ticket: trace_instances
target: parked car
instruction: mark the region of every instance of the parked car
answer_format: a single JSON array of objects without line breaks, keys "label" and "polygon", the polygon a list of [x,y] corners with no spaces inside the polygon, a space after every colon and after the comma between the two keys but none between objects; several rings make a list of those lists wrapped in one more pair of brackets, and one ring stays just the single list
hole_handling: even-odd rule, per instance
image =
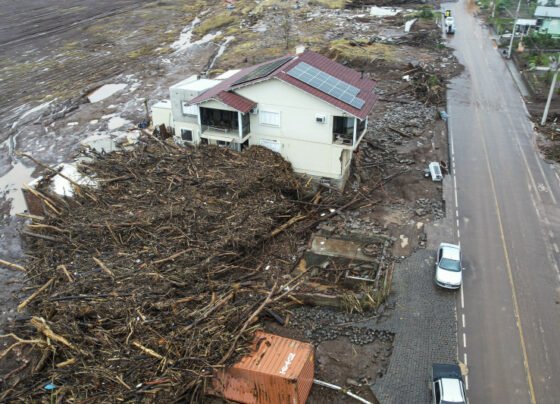
[{"label": "parked car", "polygon": [[445,18],[445,30],[446,34],[454,34],[456,30],[454,19],[455,18],[450,16]]},{"label": "parked car", "polygon": [[432,369],[431,386],[433,401],[434,404],[466,403],[464,384],[460,367],[454,364],[433,364]]},{"label": "parked car", "polygon": [[460,246],[447,243],[441,243],[438,249],[436,259],[435,282],[438,285],[444,288],[453,289],[457,289],[461,287],[462,281],[462,274],[461,253]]}]

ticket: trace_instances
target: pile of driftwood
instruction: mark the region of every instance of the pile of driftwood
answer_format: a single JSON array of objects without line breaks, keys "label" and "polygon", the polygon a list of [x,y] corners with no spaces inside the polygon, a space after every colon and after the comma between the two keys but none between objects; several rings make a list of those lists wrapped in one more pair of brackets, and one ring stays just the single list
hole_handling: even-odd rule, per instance
[{"label": "pile of driftwood", "polygon": [[288,305],[297,300],[289,297],[307,277],[306,269],[297,263],[298,252],[317,222],[331,215],[326,207],[350,206],[335,193],[330,200],[318,194],[304,194],[300,179],[294,175],[289,164],[278,155],[264,148],[253,147],[241,153],[215,147],[180,149],[152,140],[131,151],[101,156],[81,169],[100,184],[96,189],[76,186],[74,199],[63,199],[40,187],[35,193],[44,201],[45,215],[33,217],[27,228],[28,250],[31,257],[25,266],[33,292],[18,308],[24,315],[2,339],[6,344],[0,356],[19,365],[4,381],[0,401],[79,401],[110,402],[136,400],[167,402],[176,400],[199,401],[213,370],[233,363],[246,353],[251,337],[265,315],[283,321]]},{"label": "pile of driftwood", "polygon": [[424,102],[424,104],[441,105],[445,102],[445,86],[444,81],[441,76],[428,70],[418,68],[418,69],[411,74],[411,81],[416,99]]}]

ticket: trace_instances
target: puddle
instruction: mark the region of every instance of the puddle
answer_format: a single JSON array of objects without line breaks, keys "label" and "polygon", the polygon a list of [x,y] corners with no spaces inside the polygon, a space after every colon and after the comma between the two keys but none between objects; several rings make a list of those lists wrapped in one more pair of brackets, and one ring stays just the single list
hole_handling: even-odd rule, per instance
[{"label": "puddle", "polygon": [[101,87],[89,94],[88,98],[91,103],[95,103],[103,100],[111,96],[117,92],[125,88],[128,84],[124,84],[108,84]]},{"label": "puddle", "polygon": [[172,44],[171,43],[171,48],[179,51],[186,49],[191,46],[192,32],[195,26],[200,23],[200,18],[196,17],[189,26],[185,27],[181,33],[179,39]]},{"label": "puddle", "polygon": [[21,188],[25,184],[30,183],[33,179],[31,175],[35,169],[34,167],[28,167],[19,161],[17,161],[10,171],[7,172],[4,176],[0,177],[0,197],[3,197],[7,200],[11,200],[10,215],[13,216],[17,213],[20,213],[26,210],[27,208]]}]

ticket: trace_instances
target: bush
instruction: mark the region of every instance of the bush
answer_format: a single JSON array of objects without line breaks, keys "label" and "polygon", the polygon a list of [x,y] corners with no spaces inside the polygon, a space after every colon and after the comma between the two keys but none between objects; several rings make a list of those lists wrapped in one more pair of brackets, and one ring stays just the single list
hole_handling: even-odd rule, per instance
[{"label": "bush", "polygon": [[434,13],[432,9],[427,7],[423,7],[416,15],[417,17],[425,19],[431,19],[434,17]]},{"label": "bush", "polygon": [[552,35],[544,33],[539,33],[535,32],[530,35],[524,38],[524,42],[528,48],[549,49],[560,49],[560,38],[556,38],[552,37]]}]

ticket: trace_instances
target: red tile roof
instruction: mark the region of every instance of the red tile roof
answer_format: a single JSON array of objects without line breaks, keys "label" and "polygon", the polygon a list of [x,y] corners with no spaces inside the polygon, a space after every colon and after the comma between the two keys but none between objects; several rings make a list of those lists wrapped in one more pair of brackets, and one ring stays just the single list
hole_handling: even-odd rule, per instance
[{"label": "red tile roof", "polygon": [[[285,56],[253,66],[242,69],[237,73],[192,100],[189,104],[197,104],[212,99],[218,99],[233,108],[242,112],[247,112],[257,104],[253,101],[234,93],[235,89],[273,78],[277,78],[306,92],[360,119],[365,119],[377,101],[377,97],[373,91],[376,82],[366,78],[361,78],[361,74],[330,59],[312,51],[307,51],[298,55],[268,75],[239,85],[233,85],[236,81],[255,70],[259,67],[281,59]],[[360,89],[357,97],[365,101],[363,107],[358,109],[307,84],[287,74],[287,72],[302,62],[304,62],[318,69]]]}]

